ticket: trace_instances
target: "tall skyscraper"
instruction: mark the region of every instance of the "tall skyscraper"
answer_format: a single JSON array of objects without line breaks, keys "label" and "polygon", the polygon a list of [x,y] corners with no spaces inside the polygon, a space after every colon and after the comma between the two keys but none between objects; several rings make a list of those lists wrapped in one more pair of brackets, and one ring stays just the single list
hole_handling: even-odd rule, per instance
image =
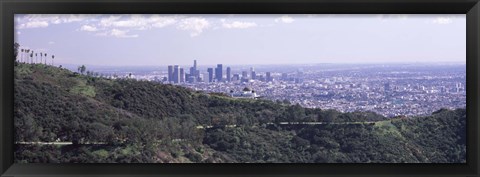
[{"label": "tall skyscraper", "polygon": [[180,75],[179,67],[178,65],[174,65],[173,78],[173,82],[175,83],[179,83]]},{"label": "tall skyscraper", "polygon": [[209,68],[207,69],[208,75],[208,82],[213,82],[213,68]]},{"label": "tall skyscraper", "polygon": [[231,68],[229,67],[227,67],[226,72],[226,79],[229,83],[231,80]]},{"label": "tall skyscraper", "polygon": [[242,71],[242,79],[246,79],[248,77],[247,72],[248,71]]},{"label": "tall skyscraper", "polygon": [[201,80],[200,77],[200,73],[198,69],[197,68],[197,62],[195,59],[194,62],[193,67],[190,67],[190,77],[193,77],[194,78],[194,82]]},{"label": "tall skyscraper", "polygon": [[234,74],[232,80],[232,81],[236,81],[240,80],[239,74]]},{"label": "tall skyscraper", "polygon": [[173,80],[173,67],[174,66],[170,65],[168,67],[168,82],[172,82]]},{"label": "tall skyscraper", "polygon": [[190,67],[190,76],[196,76],[196,71],[194,67]]},{"label": "tall skyscraper", "polygon": [[215,79],[218,81],[216,82],[220,82],[222,81],[223,73],[223,68],[222,64],[217,64],[217,66],[215,70]]},{"label": "tall skyscraper", "polygon": [[271,73],[270,72],[266,72],[266,82],[270,82],[273,81],[272,76],[271,78]]},{"label": "tall skyscraper", "polygon": [[186,82],[185,81],[185,73],[183,68],[180,68],[180,77],[179,75],[180,79],[179,82],[182,83]]},{"label": "tall skyscraper", "polygon": [[288,74],[286,73],[282,73],[282,80],[287,81],[288,79]]},{"label": "tall skyscraper", "polygon": [[255,80],[256,78],[256,74],[254,68],[255,67],[251,67],[250,69],[250,73],[251,79]]}]

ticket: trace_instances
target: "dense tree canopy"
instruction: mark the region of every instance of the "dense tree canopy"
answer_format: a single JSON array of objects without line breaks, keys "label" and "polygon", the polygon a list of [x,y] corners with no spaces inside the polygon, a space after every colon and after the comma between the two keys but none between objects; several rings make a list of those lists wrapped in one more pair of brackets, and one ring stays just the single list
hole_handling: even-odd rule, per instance
[{"label": "dense tree canopy", "polygon": [[[464,109],[454,110],[440,110],[429,116],[390,119],[372,112],[362,112],[342,113],[335,110],[310,109],[280,101],[234,99],[222,94],[208,94],[173,85],[127,79],[110,80],[105,78],[74,74],[68,70],[49,66],[19,63],[15,68],[15,141],[20,142],[53,142],[58,141],[73,142],[73,145],[16,145],[16,162],[207,162],[316,162],[321,163],[364,162],[385,163],[404,162],[465,162],[466,156],[466,114]],[[319,125],[299,125],[279,124],[279,122],[323,122]]]}]

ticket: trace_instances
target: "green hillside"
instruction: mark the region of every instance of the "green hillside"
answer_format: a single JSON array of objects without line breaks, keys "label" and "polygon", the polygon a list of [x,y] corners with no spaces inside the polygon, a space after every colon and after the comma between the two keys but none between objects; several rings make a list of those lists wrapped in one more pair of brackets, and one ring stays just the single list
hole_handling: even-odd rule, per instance
[{"label": "green hillside", "polygon": [[[371,112],[340,113],[334,110],[308,109],[300,106],[265,100],[234,99],[220,94],[210,94],[194,91],[183,87],[129,79],[121,79],[113,80],[74,73],[68,70],[39,64],[18,64],[15,68],[15,121],[15,142],[73,142],[73,145],[16,145],[15,160],[21,163],[48,162],[179,162],[312,162],[429,162],[440,163],[465,162],[465,129],[466,115],[465,110],[440,110],[428,117],[421,117],[390,119]],[[324,122],[320,125],[283,125],[278,122]]]}]

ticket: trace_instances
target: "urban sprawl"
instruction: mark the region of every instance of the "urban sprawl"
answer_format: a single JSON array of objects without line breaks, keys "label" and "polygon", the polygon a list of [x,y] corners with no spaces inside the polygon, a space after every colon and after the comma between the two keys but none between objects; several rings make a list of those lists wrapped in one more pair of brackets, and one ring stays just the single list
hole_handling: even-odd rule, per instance
[{"label": "urban sprawl", "polygon": [[288,66],[277,65],[267,66],[260,66],[257,72],[253,66],[224,67],[221,63],[214,67],[198,68],[196,59],[188,71],[178,65],[169,65],[165,70],[146,72],[134,72],[128,71],[111,73],[105,72],[100,72],[114,78],[121,76],[170,84],[180,85],[199,91],[223,93],[239,99],[266,99],[277,101],[288,102],[310,108],[333,109],[344,112],[365,111],[372,111],[389,117],[404,116],[427,115],[442,108],[454,109],[466,107],[466,92],[465,87],[466,79],[465,64],[387,64],[336,65],[323,64]]}]

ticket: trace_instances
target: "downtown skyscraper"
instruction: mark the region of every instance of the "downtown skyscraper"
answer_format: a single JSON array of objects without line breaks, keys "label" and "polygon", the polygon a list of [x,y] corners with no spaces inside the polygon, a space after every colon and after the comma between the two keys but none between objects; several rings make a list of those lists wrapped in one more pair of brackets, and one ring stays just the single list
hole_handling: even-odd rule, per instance
[{"label": "downtown skyscraper", "polygon": [[217,64],[217,67],[215,69],[215,78],[217,82],[221,82],[223,77],[223,68],[222,64]]}]

